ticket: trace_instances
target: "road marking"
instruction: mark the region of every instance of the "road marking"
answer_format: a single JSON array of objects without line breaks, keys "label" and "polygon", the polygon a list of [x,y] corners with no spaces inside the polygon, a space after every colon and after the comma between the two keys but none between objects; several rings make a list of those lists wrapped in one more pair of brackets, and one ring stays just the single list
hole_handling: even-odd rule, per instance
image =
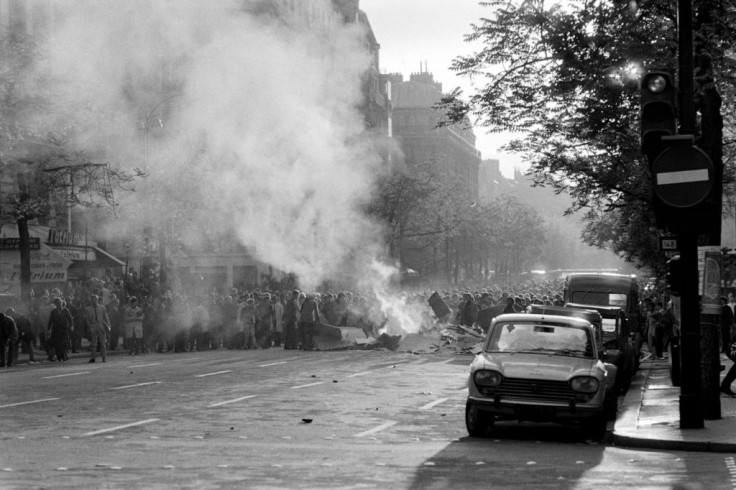
[{"label": "road marking", "polygon": [[277,362],[266,364],[259,365],[256,367],[266,367],[278,365],[288,363],[285,361],[281,362]]},{"label": "road marking", "polygon": [[426,410],[434,407],[435,406],[440,404],[448,400],[450,398],[443,398],[436,400],[425,405],[421,407],[420,406],[420,410]]},{"label": "road marking", "polygon": [[249,396],[244,396],[236,399],[220,402],[212,404],[208,406],[209,408],[222,406],[225,405],[238,402],[244,400],[256,397],[258,395],[247,395]]},{"label": "road marking", "polygon": [[159,362],[157,363],[146,364],[140,365],[132,365],[128,367],[130,368],[138,368],[154,366],[161,365],[163,364],[163,362]]},{"label": "road marking", "polygon": [[232,372],[232,370],[224,370],[226,371],[221,371],[210,373],[203,374],[199,375],[195,375],[194,377],[199,378],[211,376],[228,373]]},{"label": "road marking", "polygon": [[324,382],[314,382],[316,383],[312,383],[303,385],[295,386],[291,387],[291,389],[297,389],[314,386],[324,384]]},{"label": "road marking", "polygon": [[6,408],[24,405],[36,403],[46,402],[49,401],[59,400],[62,398],[45,398],[47,399],[31,400],[33,401],[22,402],[10,404],[0,406],[0,410],[2,408]]},{"label": "road marking", "polygon": [[87,371],[84,371],[86,372],[80,372],[64,374],[49,376],[42,377],[42,379],[48,379],[64,377],[80,375],[84,374],[88,374],[91,372]]},{"label": "road marking", "polygon": [[398,422],[394,421],[390,421],[366,431],[359,433],[354,435],[354,437],[363,437],[369,435],[374,434],[392,426],[397,424]]},{"label": "road marking", "polygon": [[130,388],[146,386],[151,385],[158,384],[162,383],[160,381],[157,381],[153,382],[148,382],[131,385],[127,385],[113,388],[110,389],[112,390],[117,390]]},{"label": "road marking", "polygon": [[370,370],[365,372],[356,373],[348,376],[345,377],[349,378],[361,376],[371,374]]},{"label": "road marking", "polygon": [[132,427],[148,424],[158,421],[159,419],[149,419],[137,422],[122,425],[100,430],[85,433],[81,436],[91,436],[120,430]]}]

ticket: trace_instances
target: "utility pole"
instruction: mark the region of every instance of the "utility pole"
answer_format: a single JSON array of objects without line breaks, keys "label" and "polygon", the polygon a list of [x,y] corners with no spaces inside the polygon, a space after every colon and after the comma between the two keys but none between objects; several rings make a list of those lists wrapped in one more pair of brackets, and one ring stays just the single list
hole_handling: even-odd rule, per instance
[{"label": "utility pole", "polygon": [[[704,428],[704,424],[700,332],[699,270],[698,269],[698,233],[694,231],[687,231],[680,234],[680,248],[682,279],[681,314],[681,392],[679,401],[680,429]],[[694,78],[692,5],[690,0],[678,0],[678,50],[679,72],[679,134],[692,135],[696,134],[696,124],[694,102]]]}]

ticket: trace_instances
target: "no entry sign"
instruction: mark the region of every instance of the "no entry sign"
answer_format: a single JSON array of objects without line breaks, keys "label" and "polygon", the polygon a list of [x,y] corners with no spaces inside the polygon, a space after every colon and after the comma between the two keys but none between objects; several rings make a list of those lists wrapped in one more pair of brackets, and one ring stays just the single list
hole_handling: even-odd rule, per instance
[{"label": "no entry sign", "polygon": [[677,145],[666,149],[658,156],[653,165],[652,170],[654,177],[654,191],[657,197],[666,205],[677,208],[687,208],[695,206],[704,200],[710,192],[713,185],[714,173],[714,166],[707,154],[697,147]]}]

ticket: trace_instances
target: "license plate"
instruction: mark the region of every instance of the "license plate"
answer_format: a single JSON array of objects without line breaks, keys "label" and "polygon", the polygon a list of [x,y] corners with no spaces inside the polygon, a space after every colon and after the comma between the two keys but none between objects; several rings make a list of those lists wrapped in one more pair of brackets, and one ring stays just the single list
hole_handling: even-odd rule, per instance
[{"label": "license plate", "polygon": [[529,417],[536,416],[549,416],[554,415],[555,411],[555,407],[541,406],[516,406],[515,409],[516,414],[520,416],[525,416]]}]

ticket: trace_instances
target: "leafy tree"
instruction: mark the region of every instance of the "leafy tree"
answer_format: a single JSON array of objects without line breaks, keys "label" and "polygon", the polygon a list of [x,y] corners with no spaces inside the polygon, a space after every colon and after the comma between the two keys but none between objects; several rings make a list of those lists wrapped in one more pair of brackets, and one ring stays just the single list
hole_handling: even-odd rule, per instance
[{"label": "leafy tree", "polygon": [[[536,183],[567,191],[574,199],[572,210],[589,209],[584,239],[590,244],[606,246],[640,265],[661,266],[661,259],[654,251],[652,241],[642,240],[637,232],[655,230],[647,165],[639,153],[637,84],[641,70],[654,67],[677,68],[676,7],[675,2],[651,0],[632,9],[632,3],[609,0],[575,0],[551,6],[540,0],[491,0],[482,3],[493,11],[473,27],[466,40],[481,43],[482,48],[473,55],[457,57],[451,68],[481,84],[466,102],[458,89],[442,101],[450,124],[470,114],[487,130],[519,132],[520,136],[506,148],[525,155]],[[696,3],[696,102],[702,121],[702,132],[697,141],[719,166],[722,162],[721,94],[734,91],[735,61],[726,55],[736,24],[734,10],[723,0],[702,0]],[[724,161],[733,160],[729,150]]]},{"label": "leafy tree", "polygon": [[113,190],[133,180],[133,176],[110,168],[107,164],[93,163],[86,152],[75,146],[79,127],[74,122],[84,118],[84,112],[67,105],[63,96],[57,92],[53,78],[44,68],[42,52],[31,37],[12,33],[0,39],[0,172],[6,176],[6,185],[0,204],[0,223],[13,223],[17,226],[20,240],[21,274],[21,298],[27,301],[30,297],[31,275],[29,222],[63,213],[71,207],[101,207],[115,204]]}]

